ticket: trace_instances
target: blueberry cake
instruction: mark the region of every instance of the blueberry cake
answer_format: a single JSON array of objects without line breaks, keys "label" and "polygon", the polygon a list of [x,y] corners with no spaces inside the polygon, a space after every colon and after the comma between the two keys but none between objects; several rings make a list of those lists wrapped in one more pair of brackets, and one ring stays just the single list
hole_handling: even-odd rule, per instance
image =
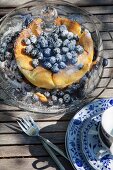
[{"label": "blueberry cake", "polygon": [[21,32],[16,33],[12,36],[7,37],[1,45],[0,59],[10,71],[7,74],[9,80],[16,81],[19,85],[15,92],[15,96],[19,97],[19,100],[21,100],[27,96],[30,96],[30,101],[27,97],[27,102],[38,103],[43,103],[51,106],[52,105],[62,104],[66,105],[72,102],[78,98],[84,97],[84,85],[87,80],[91,75],[91,70],[96,63],[94,59],[94,46],[93,41],[91,35],[89,31],[85,29],[83,30],[78,22],[71,20],[67,18],[59,17],[54,21],[56,26],[54,31],[50,33],[44,32],[41,27],[42,21],[40,18],[31,20],[30,21],[25,28],[24,26]]}]

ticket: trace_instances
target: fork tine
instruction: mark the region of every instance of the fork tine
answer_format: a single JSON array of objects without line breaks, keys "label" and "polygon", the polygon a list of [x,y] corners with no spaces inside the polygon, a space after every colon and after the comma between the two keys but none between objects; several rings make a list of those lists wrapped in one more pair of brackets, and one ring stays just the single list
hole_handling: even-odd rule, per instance
[{"label": "fork tine", "polygon": [[40,131],[40,128],[38,124],[36,124],[36,123],[30,115],[29,118],[29,119],[34,126],[35,124]]},{"label": "fork tine", "polygon": [[17,119],[17,122],[23,131],[25,131],[26,130]]},{"label": "fork tine", "polygon": [[22,126],[26,129],[28,129],[27,125],[22,121],[24,119],[20,120],[19,120]]},{"label": "fork tine", "polygon": [[29,128],[30,126],[30,122],[26,119],[28,118],[23,118],[23,120],[26,124]]},{"label": "fork tine", "polygon": [[34,124],[35,123],[31,116],[28,116],[28,117],[32,124]]}]

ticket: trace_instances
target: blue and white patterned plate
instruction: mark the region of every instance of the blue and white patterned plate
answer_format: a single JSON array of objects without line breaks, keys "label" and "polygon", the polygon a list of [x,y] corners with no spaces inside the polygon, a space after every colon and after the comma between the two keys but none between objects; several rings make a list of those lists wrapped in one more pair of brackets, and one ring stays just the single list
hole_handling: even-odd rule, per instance
[{"label": "blue and white patterned plate", "polygon": [[109,153],[105,156],[104,156],[100,159],[98,159],[98,153],[101,151],[106,150],[102,144],[98,135],[98,130],[99,124],[101,120],[101,115],[103,114],[98,114],[100,115],[95,116],[91,119],[88,119],[88,120],[83,129],[81,137],[82,142],[82,146],[83,152],[86,157],[87,160],[94,169],[103,170],[113,170],[113,155],[112,157]]},{"label": "blue and white patterned plate", "polygon": [[92,117],[93,116],[101,113],[105,110],[112,106],[113,106],[113,99],[101,99],[87,105],[83,108],[77,113],[76,114],[70,122],[67,129],[66,138],[66,147],[67,153],[72,164],[74,168],[76,168],[78,170],[92,170],[92,168],[86,160],[86,158],[85,158],[81,148],[82,143],[81,140],[81,132],[84,125],[88,118]]}]

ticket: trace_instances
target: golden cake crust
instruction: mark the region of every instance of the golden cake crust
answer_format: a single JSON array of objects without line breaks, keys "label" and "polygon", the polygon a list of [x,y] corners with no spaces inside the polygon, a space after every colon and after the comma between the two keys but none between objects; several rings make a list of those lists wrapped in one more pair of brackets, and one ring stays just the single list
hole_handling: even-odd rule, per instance
[{"label": "golden cake crust", "polygon": [[74,21],[72,21],[66,18],[62,18],[58,17],[55,22],[57,26],[58,25],[62,25],[63,24],[67,26],[68,30],[79,36],[79,44],[83,46],[84,50],[84,51],[78,58],[78,64],[80,63],[84,65],[82,69],[81,70],[77,70],[74,65],[70,65],[65,69],[61,70],[57,73],[53,73],[50,71],[40,66],[38,66],[35,68],[33,68],[32,63],[32,58],[24,53],[24,49],[26,48],[26,45],[22,43],[22,41],[24,38],[31,37],[29,36],[33,34],[37,36],[39,36],[40,35],[42,31],[40,27],[41,22],[43,22],[39,18],[32,21],[32,22],[28,27],[28,28],[23,30],[20,34],[16,41],[14,50],[17,63],[18,66],[23,75],[34,85],[38,87],[49,89],[60,88],[64,88],[69,85],[75,82],[77,82],[84,76],[87,71],[89,71],[92,63],[94,52],[93,41],[89,32],[86,29],[81,35],[81,25]]}]

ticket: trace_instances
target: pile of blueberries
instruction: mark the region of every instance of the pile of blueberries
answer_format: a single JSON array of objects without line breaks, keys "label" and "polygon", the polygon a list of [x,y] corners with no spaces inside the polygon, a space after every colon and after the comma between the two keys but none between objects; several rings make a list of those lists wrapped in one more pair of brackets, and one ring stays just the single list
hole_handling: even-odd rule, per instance
[{"label": "pile of blueberries", "polygon": [[44,32],[38,37],[37,37],[34,35],[32,35],[28,38],[22,40],[22,42],[26,45],[25,52],[26,54],[31,56],[33,59],[32,63],[35,68],[39,65],[41,65],[45,68],[50,70],[54,73],[60,72],[58,71],[61,69],[65,69],[69,64],[74,65],[79,69],[80,69],[84,66],[82,64],[78,64],[77,66],[77,61],[80,54],[82,54],[84,50],[82,46],[78,45],[77,45],[79,40],[78,36],[68,31],[66,26],[64,25],[60,25],[62,26],[57,26],[55,30],[51,33],[48,33]]}]

